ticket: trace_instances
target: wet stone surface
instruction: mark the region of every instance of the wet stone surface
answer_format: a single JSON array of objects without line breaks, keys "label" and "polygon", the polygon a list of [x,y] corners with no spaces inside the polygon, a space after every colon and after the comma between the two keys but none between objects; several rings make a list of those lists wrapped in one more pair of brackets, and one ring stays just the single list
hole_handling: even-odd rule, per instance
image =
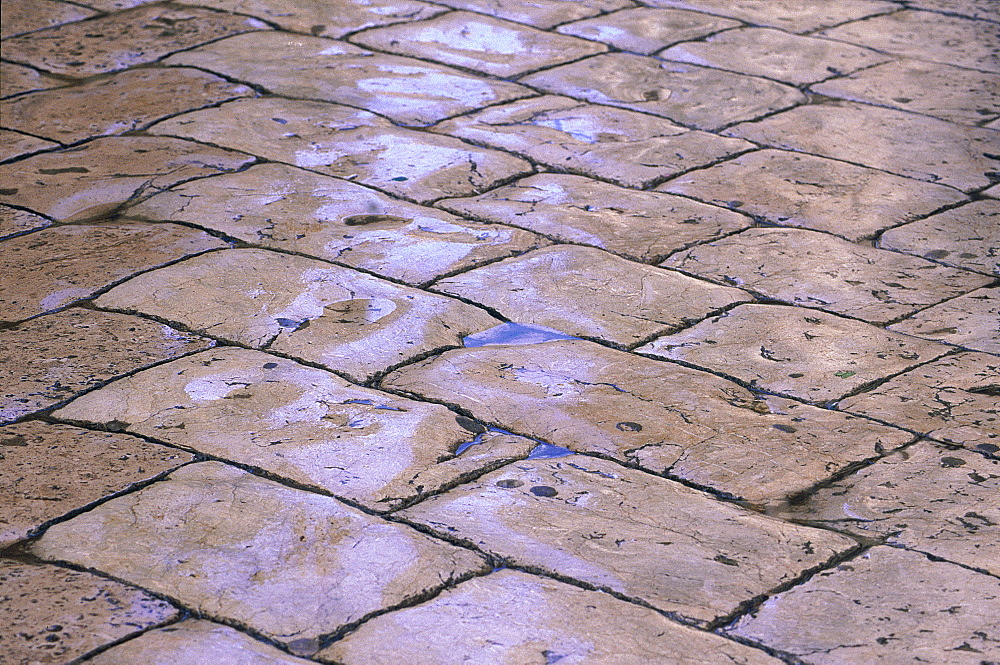
[{"label": "wet stone surface", "polygon": [[597,14],[633,6],[629,0],[444,0],[440,3],[455,8],[468,10],[491,15],[544,29],[565,22],[593,16]]},{"label": "wet stone surface", "polygon": [[751,23],[799,33],[808,32],[821,28],[869,16],[899,10],[899,5],[883,0],[839,0],[835,5],[819,0],[784,0],[779,4],[766,0],[645,0],[646,4],[659,7],[677,7],[730,17]]},{"label": "wet stone surface", "polygon": [[607,43],[621,50],[648,55],[673,43],[703,37],[717,31],[740,26],[738,22],[700,13],[671,9],[641,8],[627,9],[610,14],[563,25],[558,28],[558,32]]},{"label": "wet stone surface", "polygon": [[0,96],[4,98],[26,92],[56,87],[64,84],[64,82],[29,67],[6,62],[0,62],[0,78],[4,84]]},{"label": "wet stone surface", "polygon": [[9,237],[45,228],[51,225],[51,221],[45,218],[33,213],[8,206],[0,205],[0,239],[5,239]]},{"label": "wet stone surface", "polygon": [[0,129],[0,162],[60,147],[57,143],[52,142],[19,132],[4,129]]},{"label": "wet stone surface", "polygon": [[889,327],[893,330],[915,336],[1000,355],[1000,295],[995,287],[979,289],[919,312],[911,317]]},{"label": "wet stone surface", "polygon": [[30,3],[25,3],[14,0],[5,0],[2,4],[2,11],[3,17],[0,21],[0,36],[4,39],[16,35],[73,22],[92,17],[97,16],[96,12],[79,5],[51,0],[40,0]]}]

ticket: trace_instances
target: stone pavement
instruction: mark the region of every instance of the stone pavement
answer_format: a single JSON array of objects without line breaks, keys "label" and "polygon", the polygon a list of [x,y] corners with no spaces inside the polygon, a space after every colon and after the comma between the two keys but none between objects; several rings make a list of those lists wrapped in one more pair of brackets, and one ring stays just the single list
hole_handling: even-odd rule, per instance
[{"label": "stone pavement", "polygon": [[1000,4],[981,0],[3,0],[0,207],[0,664],[507,664],[1000,664]]}]

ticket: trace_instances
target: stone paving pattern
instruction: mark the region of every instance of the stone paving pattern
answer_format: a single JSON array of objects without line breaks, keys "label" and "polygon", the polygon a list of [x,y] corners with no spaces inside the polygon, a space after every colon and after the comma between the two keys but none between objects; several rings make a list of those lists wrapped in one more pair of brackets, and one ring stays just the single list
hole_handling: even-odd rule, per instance
[{"label": "stone paving pattern", "polygon": [[0,0],[0,495],[0,664],[363,665],[384,663],[845,665],[1000,662],[1000,7],[987,0]]}]

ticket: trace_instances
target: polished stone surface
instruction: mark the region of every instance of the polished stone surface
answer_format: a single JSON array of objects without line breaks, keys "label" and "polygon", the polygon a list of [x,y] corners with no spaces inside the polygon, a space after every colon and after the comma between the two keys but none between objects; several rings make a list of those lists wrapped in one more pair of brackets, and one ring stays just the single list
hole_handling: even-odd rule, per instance
[{"label": "polished stone surface", "polygon": [[680,10],[639,7],[635,9],[626,9],[605,15],[559,26],[558,32],[606,43],[621,50],[648,55],[673,43],[700,38],[722,30],[740,26],[739,22],[699,13]]}]

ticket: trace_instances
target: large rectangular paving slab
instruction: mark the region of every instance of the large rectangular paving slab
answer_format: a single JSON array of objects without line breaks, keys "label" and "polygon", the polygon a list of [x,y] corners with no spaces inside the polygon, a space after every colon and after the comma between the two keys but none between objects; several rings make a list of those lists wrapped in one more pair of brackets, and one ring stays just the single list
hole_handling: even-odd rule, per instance
[{"label": "large rectangular paving slab", "polygon": [[718,31],[740,26],[738,22],[702,13],[682,10],[641,7],[633,9],[625,9],[604,15],[558,26],[558,32],[607,43],[621,50],[648,55],[673,43],[700,38]]},{"label": "large rectangular paving slab", "polygon": [[899,10],[898,4],[884,0],[838,0],[835,4],[824,0],[783,0],[779,3],[768,0],[645,0],[646,4],[659,7],[677,7],[735,18],[753,24],[767,26],[798,33],[811,32],[821,28],[868,16]]},{"label": "large rectangular paving slab", "polygon": [[531,25],[543,29],[552,27],[561,23],[633,6],[629,0],[573,0],[568,2],[564,0],[443,0],[441,4],[460,9],[473,11]]},{"label": "large rectangular paving slab", "polygon": [[966,348],[1000,355],[1000,297],[996,287],[979,289],[922,311],[889,327],[889,329],[919,337],[957,345]]}]

